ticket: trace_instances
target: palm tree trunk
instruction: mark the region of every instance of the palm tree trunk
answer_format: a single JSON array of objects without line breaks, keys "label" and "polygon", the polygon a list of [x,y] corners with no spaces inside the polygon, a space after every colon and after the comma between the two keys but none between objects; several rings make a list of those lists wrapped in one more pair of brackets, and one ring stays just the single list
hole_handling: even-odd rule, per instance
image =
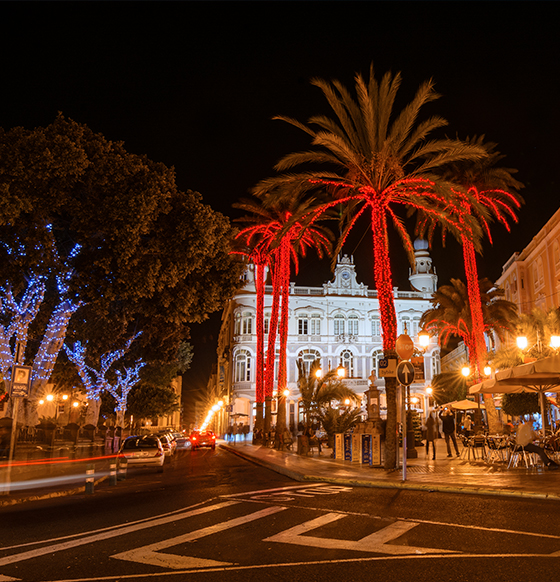
[{"label": "palm tree trunk", "polygon": [[273,287],[273,298],[269,331],[266,361],[264,393],[265,403],[264,432],[269,432],[271,427],[271,402],[273,390],[274,378],[275,356],[275,347],[278,324],[279,310],[279,301],[281,289],[281,281],[280,277],[281,263],[279,259],[279,253],[275,253],[276,257],[275,266],[272,279]]},{"label": "palm tree trunk", "polygon": [[280,343],[279,366],[278,382],[277,389],[278,399],[276,431],[276,438],[277,446],[280,442],[281,436],[286,426],[286,400],[283,393],[287,386],[287,346],[289,317],[288,308],[289,304],[290,266],[290,254],[289,241],[282,241],[281,270],[282,287],[281,304],[280,331]]},{"label": "palm tree trunk", "polygon": [[256,417],[255,421],[254,432],[261,431],[263,427],[264,378],[264,305],[265,283],[264,279],[265,265],[259,261],[255,261],[256,306],[257,347],[256,362]]},{"label": "palm tree trunk", "polygon": [[[485,365],[486,345],[484,338],[484,324],[475,250],[472,242],[464,234],[462,238],[465,269],[467,283],[468,297],[471,313],[472,328],[471,332],[472,336],[471,346],[469,346],[469,353],[473,352],[472,357],[469,358],[471,367],[475,374],[476,383],[482,380],[482,371]],[[495,434],[501,432],[501,424],[499,420],[492,395],[485,394],[483,398],[486,409],[486,413],[488,421],[488,428],[490,433]]]},{"label": "palm tree trunk", "polygon": [[[394,354],[396,340],[397,326],[388,247],[386,218],[383,210],[372,206],[372,221],[374,264],[374,277],[377,291],[383,338],[383,348],[386,356]],[[385,449],[384,468],[393,470],[397,465],[398,440],[397,435],[397,415],[396,378],[385,378],[385,385],[387,405],[387,419],[385,439]]]}]

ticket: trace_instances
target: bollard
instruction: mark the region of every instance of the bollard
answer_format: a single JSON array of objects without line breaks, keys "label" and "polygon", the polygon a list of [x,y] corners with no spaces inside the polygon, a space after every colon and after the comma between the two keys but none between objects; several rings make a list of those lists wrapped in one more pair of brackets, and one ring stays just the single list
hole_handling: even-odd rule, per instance
[{"label": "bollard", "polygon": [[117,481],[116,461],[111,461],[110,465],[109,484],[112,485],[116,485]]},{"label": "bollard", "polygon": [[125,480],[127,475],[127,457],[123,457],[119,459],[118,463],[118,467],[117,480]]},{"label": "bollard", "polygon": [[95,466],[90,464],[86,468],[86,475],[85,494],[94,494],[94,484]]}]

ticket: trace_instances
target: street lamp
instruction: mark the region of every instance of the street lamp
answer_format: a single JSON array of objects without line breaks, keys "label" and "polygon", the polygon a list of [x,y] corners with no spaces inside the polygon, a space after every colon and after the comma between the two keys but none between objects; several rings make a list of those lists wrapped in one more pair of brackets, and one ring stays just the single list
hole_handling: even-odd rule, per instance
[{"label": "street lamp", "polygon": [[341,364],[337,369],[337,374],[339,378],[344,378],[346,374],[346,369]]},{"label": "street lamp", "polygon": [[425,331],[421,331],[418,335],[418,342],[424,352],[426,351],[429,345],[430,341],[430,335]]}]

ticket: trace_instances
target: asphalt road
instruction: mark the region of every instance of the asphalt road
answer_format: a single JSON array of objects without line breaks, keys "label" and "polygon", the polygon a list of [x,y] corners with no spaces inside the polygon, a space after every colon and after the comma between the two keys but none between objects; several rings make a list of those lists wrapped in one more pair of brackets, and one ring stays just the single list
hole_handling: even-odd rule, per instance
[{"label": "asphalt road", "polygon": [[0,509],[0,582],[14,580],[45,582],[110,580],[157,581],[199,580],[204,581],[372,581],[525,581],[556,580],[560,571],[560,504],[555,501],[525,500],[392,490],[355,488],[323,484],[298,483],[224,451],[205,449],[177,455],[161,475],[149,470],[133,470],[125,482],[99,487],[93,496],[82,495],[34,502]]}]

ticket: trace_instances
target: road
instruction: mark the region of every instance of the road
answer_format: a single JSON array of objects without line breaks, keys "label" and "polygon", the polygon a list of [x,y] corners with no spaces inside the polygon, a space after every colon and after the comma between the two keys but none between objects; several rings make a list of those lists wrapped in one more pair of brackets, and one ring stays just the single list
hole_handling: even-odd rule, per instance
[{"label": "road", "polygon": [[170,581],[189,580],[212,581],[365,581],[377,580],[452,581],[527,581],[558,578],[560,567],[560,506],[557,502],[348,487],[327,484],[299,483],[243,460],[223,450],[203,450],[178,454],[161,475],[147,470],[132,471],[127,480],[112,487],[99,487],[94,495],[39,501],[0,510],[0,582],[15,580],[44,582],[65,581]]}]

